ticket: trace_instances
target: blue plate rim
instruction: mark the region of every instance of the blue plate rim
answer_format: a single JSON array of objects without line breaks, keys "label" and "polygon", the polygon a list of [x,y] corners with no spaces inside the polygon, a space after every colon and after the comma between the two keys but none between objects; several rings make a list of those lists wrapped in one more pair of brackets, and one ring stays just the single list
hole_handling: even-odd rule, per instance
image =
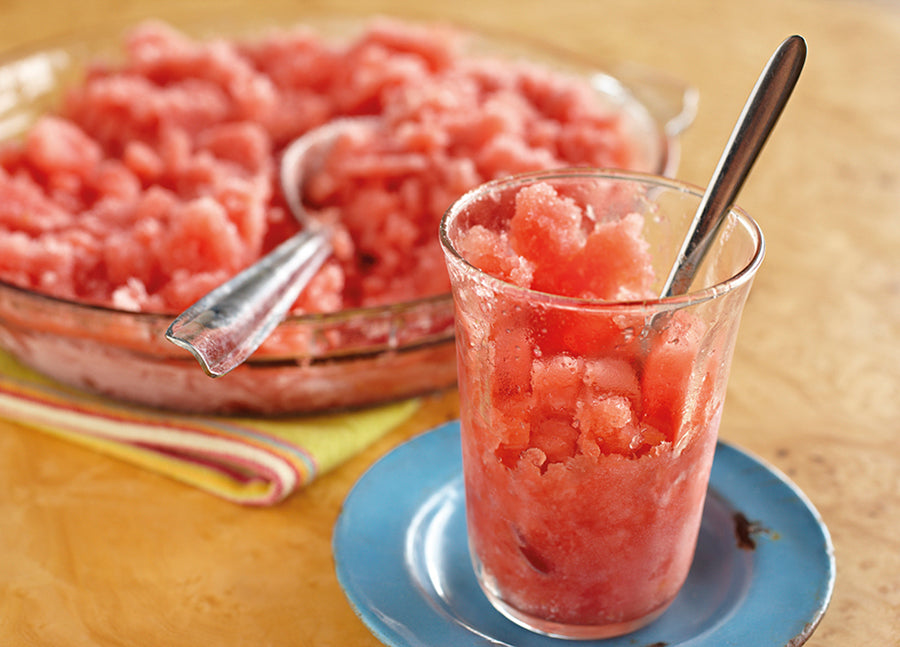
[{"label": "blue plate rim", "polygon": [[[346,567],[344,558],[350,550],[346,542],[354,532],[354,503],[373,483],[382,485],[395,479],[385,479],[383,472],[403,454],[411,455],[428,444],[455,440],[458,447],[459,420],[453,420],[418,434],[399,445],[373,463],[359,478],[348,493],[335,526],[332,540],[334,565],[338,581],[355,613],[379,640],[393,647],[449,647],[468,643],[446,642],[452,637],[443,635],[440,643],[422,640],[395,620],[383,614],[356,589],[354,574]],[[779,638],[778,645],[788,644],[797,646],[805,643],[819,625],[830,603],[836,579],[836,564],[832,539],[824,520],[808,496],[784,473],[763,459],[720,438],[716,448],[717,462],[743,463],[755,472],[763,472],[782,495],[786,494],[808,515],[806,520],[821,543],[815,555],[824,559],[823,568],[817,574],[817,592],[815,605],[811,612],[803,617],[801,629],[787,641]],[[736,470],[731,474],[717,469],[714,461],[709,492],[730,503],[735,496],[742,497],[741,488],[746,477]],[[456,460],[426,476],[428,469],[415,476],[446,485],[460,477],[459,456]],[[700,647],[733,643],[709,642],[710,638],[718,641],[717,635],[705,635],[683,642],[669,643],[669,647]],[[551,639],[541,636],[542,640],[560,644],[605,645],[616,647],[618,638],[605,641],[568,641]],[[410,587],[416,590],[394,590],[407,596],[411,592],[418,594],[424,603],[419,610],[430,608],[426,593],[420,587]],[[432,603],[430,609],[435,617],[427,619],[439,626],[443,619]],[[747,518],[758,519],[757,510],[751,508],[747,510]],[[493,644],[506,644],[501,641],[494,642],[490,636],[481,636]],[[399,561],[403,560],[403,547],[398,545]],[[733,507],[744,511],[746,501]],[[761,527],[751,530],[766,533],[768,529]],[[726,626],[734,620],[724,620],[722,624]],[[389,596],[393,591],[385,589],[384,594]],[[760,551],[753,550],[754,558]]]}]

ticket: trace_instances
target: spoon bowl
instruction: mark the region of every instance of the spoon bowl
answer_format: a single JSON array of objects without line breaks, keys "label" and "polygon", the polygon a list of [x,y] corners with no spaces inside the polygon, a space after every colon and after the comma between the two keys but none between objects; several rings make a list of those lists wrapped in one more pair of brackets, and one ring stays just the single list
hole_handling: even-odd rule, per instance
[{"label": "spoon bowl", "polygon": [[331,228],[308,212],[302,197],[305,177],[338,138],[355,130],[375,128],[376,118],[360,117],[334,120],[299,137],[285,149],[281,159],[279,176],[282,192],[292,214],[301,225],[301,230],[258,261],[207,294],[176,318],[166,331],[166,339],[191,352],[208,375],[219,378],[247,360],[285,317],[293,304],[331,253]]}]

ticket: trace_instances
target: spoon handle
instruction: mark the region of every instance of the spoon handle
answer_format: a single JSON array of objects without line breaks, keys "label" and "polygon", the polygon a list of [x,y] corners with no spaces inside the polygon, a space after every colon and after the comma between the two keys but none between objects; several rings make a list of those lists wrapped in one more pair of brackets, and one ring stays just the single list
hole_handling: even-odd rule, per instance
[{"label": "spoon handle", "polygon": [[696,273],[725,216],[728,212],[795,87],[806,58],[806,43],[802,37],[795,35],[786,39],[773,54],[752,91],[736,124],[698,209],[679,255],[662,291],[662,296],[666,297],[687,292]]},{"label": "spoon handle", "polygon": [[311,277],[328,257],[332,250],[327,229],[313,226],[296,234],[282,243],[260,261],[246,269],[199,300],[175,319],[166,332],[167,339],[192,353],[209,376],[220,377],[245,361],[261,344],[284,317]]}]

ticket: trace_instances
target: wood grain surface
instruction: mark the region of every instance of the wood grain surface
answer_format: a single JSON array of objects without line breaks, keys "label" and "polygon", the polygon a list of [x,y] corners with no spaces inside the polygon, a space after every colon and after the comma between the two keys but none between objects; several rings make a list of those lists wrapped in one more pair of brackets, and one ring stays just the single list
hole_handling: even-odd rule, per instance
[{"label": "wood grain surface", "polygon": [[[633,59],[694,83],[702,96],[696,121],[684,137],[679,178],[705,184],[742,105],[768,55],[785,36],[798,32],[809,41],[809,59],[796,93],[743,192],[739,203],[762,223],[769,251],[746,309],[733,366],[721,436],[778,466],[807,493],[832,531],[839,571],[831,608],[808,644],[817,647],[900,645],[900,133],[900,3],[859,0],[648,1],[574,0],[312,0],[237,2],[191,2],[187,0],[0,0],[0,47],[7,49],[107,21],[179,16],[186,11],[223,11],[255,17],[301,18],[305,12],[383,13],[420,19],[446,19],[489,30],[501,30],[562,46],[597,61]],[[147,472],[10,423],[0,422],[0,643],[6,647],[231,646],[371,646],[379,644],[352,612],[335,578],[330,547],[332,528],[348,489],[374,460],[404,439],[457,415],[457,395],[452,392],[430,398],[415,418],[365,452],[274,509],[243,509]]]}]

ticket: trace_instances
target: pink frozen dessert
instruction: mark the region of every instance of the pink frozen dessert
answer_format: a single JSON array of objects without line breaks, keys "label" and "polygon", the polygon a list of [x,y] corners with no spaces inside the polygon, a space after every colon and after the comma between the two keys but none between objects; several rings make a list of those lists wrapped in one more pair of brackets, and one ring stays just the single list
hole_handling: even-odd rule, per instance
[{"label": "pink frozen dessert", "polygon": [[195,41],[165,25],[150,22],[132,31],[125,40],[126,60],[120,64],[94,63],[83,83],[70,89],[58,113],[41,118],[18,142],[4,146],[0,155],[0,279],[62,298],[131,310],[176,313],[284,240],[297,229],[276,186],[276,166],[283,146],[305,132],[338,116],[378,115],[383,125],[375,134],[342,142],[309,195],[316,204],[338,209],[347,240],[295,306],[298,311],[324,311],[401,301],[450,290],[435,233],[442,213],[458,195],[488,179],[516,172],[568,165],[628,167],[632,163],[631,143],[619,128],[619,115],[600,103],[586,79],[555,73],[534,64],[466,56],[463,35],[449,29],[375,20],[360,36],[338,45],[303,27],[253,40]]},{"label": "pink frozen dessert", "polygon": [[555,179],[513,180],[464,200],[448,214],[443,230],[457,311],[457,342],[468,531],[479,578],[488,596],[510,617],[545,632],[569,637],[596,638],[621,634],[645,624],[665,611],[683,584],[692,561],[716,441],[734,323],[714,327],[692,307],[675,308],[651,328],[644,328],[655,302],[653,253],[646,236],[647,218],[633,191],[562,172]]},{"label": "pink frozen dessert", "polygon": [[[307,199],[340,223],[335,252],[295,303],[292,314],[340,312],[450,293],[437,237],[440,215],[458,195],[487,179],[521,171],[564,165],[627,166],[642,164],[634,135],[623,126],[623,113],[601,101],[587,78],[529,62],[471,55],[468,35],[447,27],[374,19],[354,36],[334,41],[303,25],[254,37],[196,40],[158,21],[142,24],[126,35],[122,61],[92,60],[82,80],[66,89],[59,107],[0,149],[0,281],[60,299],[127,312],[175,315],[290,236],[298,229],[277,186],[277,168],[284,146],[309,130],[339,117],[376,116],[380,127],[368,133],[341,139],[308,186]],[[23,341],[45,325],[12,303],[0,316],[9,331],[3,344],[26,362],[66,382],[119,397],[177,409],[276,411],[343,406],[453,384],[452,346],[407,359],[404,367],[369,352],[365,371],[348,363],[306,368],[324,345],[346,355],[347,326],[317,337],[298,326],[281,326],[254,356],[269,363],[249,374],[245,366],[214,382],[205,377],[185,351],[164,347],[162,331],[132,330],[124,318],[103,324],[90,348],[83,339],[95,333],[48,323],[45,337]],[[448,315],[404,315],[404,331],[423,330],[423,339],[452,332]],[[100,314],[78,315],[74,326],[85,326]],[[117,345],[133,355],[115,354]]]}]

